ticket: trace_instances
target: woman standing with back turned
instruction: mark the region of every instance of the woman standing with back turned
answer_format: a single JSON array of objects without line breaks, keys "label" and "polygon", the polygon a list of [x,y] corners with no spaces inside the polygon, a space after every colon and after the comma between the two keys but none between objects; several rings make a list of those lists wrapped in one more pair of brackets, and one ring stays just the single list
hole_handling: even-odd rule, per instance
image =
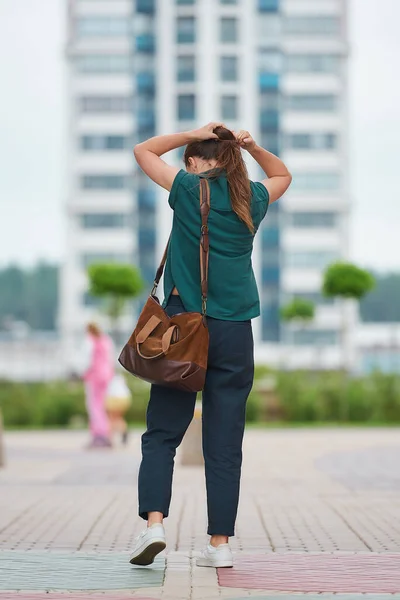
[{"label": "woman standing with back turned", "polygon": [[[256,144],[247,130],[236,134],[218,123],[211,123],[203,128],[189,132],[156,137],[136,146],[134,152],[138,164],[151,179],[170,192],[169,203],[174,212],[173,228],[169,246],[164,282],[165,299],[164,306],[169,316],[187,311],[201,312],[199,245],[201,223],[199,205],[200,177],[207,177],[211,192],[211,208],[209,216],[209,286],[207,308],[207,320],[210,338],[207,374],[203,395],[203,448],[205,465],[210,543],[197,561],[198,566],[231,567],[233,563],[228,538],[234,534],[239,495],[246,402],[252,386],[254,373],[253,342],[251,319],[260,315],[259,298],[251,260],[254,237],[271,203],[283,195],[291,183],[291,175],[281,160]],[[175,453],[193,417],[196,394],[153,385],[147,413],[147,430],[142,439],[142,461],[139,474],[139,513],[149,526],[138,538],[130,560],[131,564],[151,564],[155,556],[166,547],[163,519],[168,517]],[[248,150],[268,177],[256,183],[249,180],[241,149]],[[186,171],[167,165],[159,156],[186,145],[184,157]]]}]

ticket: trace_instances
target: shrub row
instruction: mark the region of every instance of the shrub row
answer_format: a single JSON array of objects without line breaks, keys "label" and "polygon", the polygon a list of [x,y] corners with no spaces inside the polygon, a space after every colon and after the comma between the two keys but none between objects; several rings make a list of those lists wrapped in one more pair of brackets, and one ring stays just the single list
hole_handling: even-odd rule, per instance
[{"label": "shrub row", "polygon": [[[256,370],[256,382],[247,404],[247,422],[279,421],[291,423],[309,423],[313,422],[342,423],[400,424],[400,377],[395,375],[373,374],[367,377],[348,377],[341,373],[282,372],[273,373],[261,368]],[[69,426],[73,421],[86,419],[86,415],[83,386],[81,382],[60,381],[48,383],[20,383],[0,380],[0,406],[6,427],[30,427],[35,428]],[[133,401],[126,418],[132,423],[144,423],[149,393],[149,385],[129,376],[128,383],[131,389]],[[270,385],[274,381],[274,388],[271,390],[264,385],[266,374]]]}]

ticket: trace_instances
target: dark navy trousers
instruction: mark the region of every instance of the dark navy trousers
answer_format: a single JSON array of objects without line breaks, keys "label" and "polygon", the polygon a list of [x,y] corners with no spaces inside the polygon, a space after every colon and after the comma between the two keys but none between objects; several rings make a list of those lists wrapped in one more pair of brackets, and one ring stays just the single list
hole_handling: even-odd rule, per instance
[{"label": "dark navy trousers", "polygon": [[[246,401],[252,387],[254,374],[253,339],[251,322],[222,321],[208,317],[210,340],[208,366],[205,387],[203,391],[203,449],[205,464],[208,516],[208,534],[233,536],[238,505],[242,459],[242,445],[245,422]],[[153,385],[147,412],[147,429],[142,438],[142,460],[139,473],[139,515],[146,520],[149,512],[156,511],[168,516],[171,497],[175,453],[193,417],[196,398],[196,394]],[[171,296],[166,309],[169,316],[186,311],[179,296]]]}]

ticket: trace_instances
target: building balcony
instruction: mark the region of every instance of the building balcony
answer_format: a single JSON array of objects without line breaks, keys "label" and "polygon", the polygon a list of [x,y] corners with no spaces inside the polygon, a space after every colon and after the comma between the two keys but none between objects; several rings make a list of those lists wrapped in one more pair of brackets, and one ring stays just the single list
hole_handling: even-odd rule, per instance
[{"label": "building balcony", "polygon": [[155,50],[155,38],[153,34],[142,34],[136,36],[136,51],[139,52],[153,53]]},{"label": "building balcony", "polygon": [[142,92],[151,93],[155,91],[155,77],[154,73],[150,72],[139,72],[136,77],[137,85],[137,90],[140,94]]}]

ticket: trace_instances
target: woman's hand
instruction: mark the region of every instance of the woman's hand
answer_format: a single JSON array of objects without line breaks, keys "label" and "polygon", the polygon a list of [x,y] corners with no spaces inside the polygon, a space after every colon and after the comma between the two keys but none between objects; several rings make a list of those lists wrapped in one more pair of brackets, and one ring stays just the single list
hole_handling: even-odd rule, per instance
[{"label": "woman's hand", "polygon": [[256,143],[255,141],[249,132],[245,130],[240,130],[238,133],[234,132],[237,140],[241,147],[246,150],[250,152],[251,151],[256,147]]},{"label": "woman's hand", "polygon": [[191,137],[196,141],[202,141],[210,139],[216,139],[219,137],[212,131],[218,127],[224,127],[223,123],[216,122],[212,122],[204,126],[191,132]]}]

